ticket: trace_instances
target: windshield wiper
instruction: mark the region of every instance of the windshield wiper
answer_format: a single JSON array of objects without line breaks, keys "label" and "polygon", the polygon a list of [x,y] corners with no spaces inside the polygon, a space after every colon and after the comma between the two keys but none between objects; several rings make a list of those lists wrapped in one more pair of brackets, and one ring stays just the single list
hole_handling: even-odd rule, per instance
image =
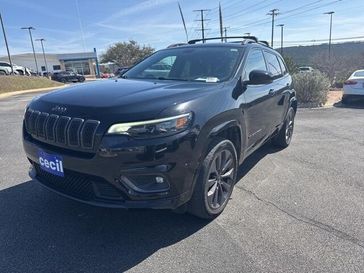
[{"label": "windshield wiper", "polygon": [[168,80],[183,81],[189,81],[187,79],[173,78],[158,77],[157,79],[160,80]]}]

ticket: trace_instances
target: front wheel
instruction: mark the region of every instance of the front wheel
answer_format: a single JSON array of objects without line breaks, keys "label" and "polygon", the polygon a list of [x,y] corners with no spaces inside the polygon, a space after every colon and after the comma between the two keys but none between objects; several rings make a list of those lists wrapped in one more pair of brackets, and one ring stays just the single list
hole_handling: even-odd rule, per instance
[{"label": "front wheel", "polygon": [[295,110],[291,107],[290,107],[287,113],[285,121],[277,136],[273,139],[273,143],[274,145],[279,147],[284,148],[288,147],[292,139],[294,127]]},{"label": "front wheel", "polygon": [[214,141],[211,146],[212,148],[205,158],[201,167],[192,197],[188,204],[188,211],[192,214],[200,218],[208,219],[212,219],[218,216],[225,208],[231,196],[236,179],[237,169],[238,165],[237,160],[237,153],[233,143],[231,141],[219,138]]}]

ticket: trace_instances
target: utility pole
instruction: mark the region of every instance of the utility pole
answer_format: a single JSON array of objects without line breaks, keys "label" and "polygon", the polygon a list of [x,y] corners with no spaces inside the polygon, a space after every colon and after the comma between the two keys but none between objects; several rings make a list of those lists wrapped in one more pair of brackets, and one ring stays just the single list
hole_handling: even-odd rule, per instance
[{"label": "utility pole", "polygon": [[208,21],[208,19],[205,19],[204,16],[204,12],[211,11],[208,9],[201,9],[197,10],[192,10],[195,12],[200,12],[200,15],[201,19],[196,21],[201,21],[201,29],[197,29],[202,32],[202,42],[205,43],[205,31],[208,29],[205,29],[204,24],[205,21]]},{"label": "utility pole", "polygon": [[34,30],[35,30],[35,28],[30,26],[31,27],[24,27],[20,28],[25,30],[26,29],[28,30],[31,42],[33,53],[34,58],[35,62],[36,70],[38,76],[39,71],[38,69],[38,65],[35,52],[33,40],[31,31]]},{"label": "utility pole", "polygon": [[9,63],[11,67],[11,73],[14,74],[13,66],[12,64],[9,48],[8,44],[5,30],[2,17],[1,12],[0,14],[0,20],[2,28],[4,39],[7,51]]},{"label": "utility pole", "polygon": [[221,5],[219,1],[219,16],[220,28],[220,32],[221,42],[223,42],[223,27],[222,14]]},{"label": "utility pole", "polygon": [[224,27],[224,39],[226,43],[227,41],[227,29],[231,27]]},{"label": "utility pole", "polygon": [[277,27],[281,27],[281,50],[280,51],[282,52],[280,52],[283,57],[283,32],[284,24],[278,24]]},{"label": "utility pole", "polygon": [[42,49],[44,61],[45,63],[45,67],[47,75],[48,78],[48,68],[46,58],[44,47],[43,42],[44,41],[46,40],[42,38],[39,39],[36,39],[36,41],[40,41]]},{"label": "utility pole", "polygon": [[268,14],[266,14],[272,16],[272,26],[271,41],[271,46],[273,49],[274,30],[274,25],[275,15],[276,17],[279,13],[278,14],[279,9],[274,9],[270,10]]},{"label": "utility pole", "polygon": [[334,11],[330,11],[330,12],[323,13],[329,15],[330,15],[330,23],[329,38],[329,60],[331,66],[331,49],[332,33],[332,22],[333,14],[335,13]]}]

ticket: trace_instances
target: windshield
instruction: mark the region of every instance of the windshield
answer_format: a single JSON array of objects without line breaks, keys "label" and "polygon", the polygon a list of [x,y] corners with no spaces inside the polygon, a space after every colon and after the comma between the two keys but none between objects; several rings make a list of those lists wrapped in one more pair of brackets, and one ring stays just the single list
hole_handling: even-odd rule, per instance
[{"label": "windshield", "polygon": [[133,67],[123,75],[124,78],[145,79],[171,80],[192,81],[198,81],[214,83],[228,80],[233,74],[239,62],[242,51],[242,48],[222,47],[184,47],[159,51],[154,54]]}]

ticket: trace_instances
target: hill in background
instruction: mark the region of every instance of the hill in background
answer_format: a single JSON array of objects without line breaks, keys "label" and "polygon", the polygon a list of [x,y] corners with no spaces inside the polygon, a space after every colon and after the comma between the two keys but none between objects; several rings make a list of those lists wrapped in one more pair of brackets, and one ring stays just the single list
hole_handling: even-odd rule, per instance
[{"label": "hill in background", "polygon": [[324,44],[307,46],[303,46],[285,47],[283,50],[283,55],[290,58],[297,66],[311,66],[331,76],[344,81],[353,71],[364,68],[364,42],[345,42],[347,43],[332,44],[332,57],[331,64],[328,60],[328,44]]},{"label": "hill in background", "polygon": [[[284,55],[291,57],[294,62],[299,66],[308,65],[312,64],[312,60],[314,56],[321,55],[326,55],[328,51],[328,44],[322,44],[318,45],[304,46],[284,47]],[[357,56],[359,58],[363,58],[364,54],[364,42],[346,42],[348,43],[332,44],[331,48],[333,56],[340,57],[353,57]],[[363,64],[364,67],[364,61]]]}]

